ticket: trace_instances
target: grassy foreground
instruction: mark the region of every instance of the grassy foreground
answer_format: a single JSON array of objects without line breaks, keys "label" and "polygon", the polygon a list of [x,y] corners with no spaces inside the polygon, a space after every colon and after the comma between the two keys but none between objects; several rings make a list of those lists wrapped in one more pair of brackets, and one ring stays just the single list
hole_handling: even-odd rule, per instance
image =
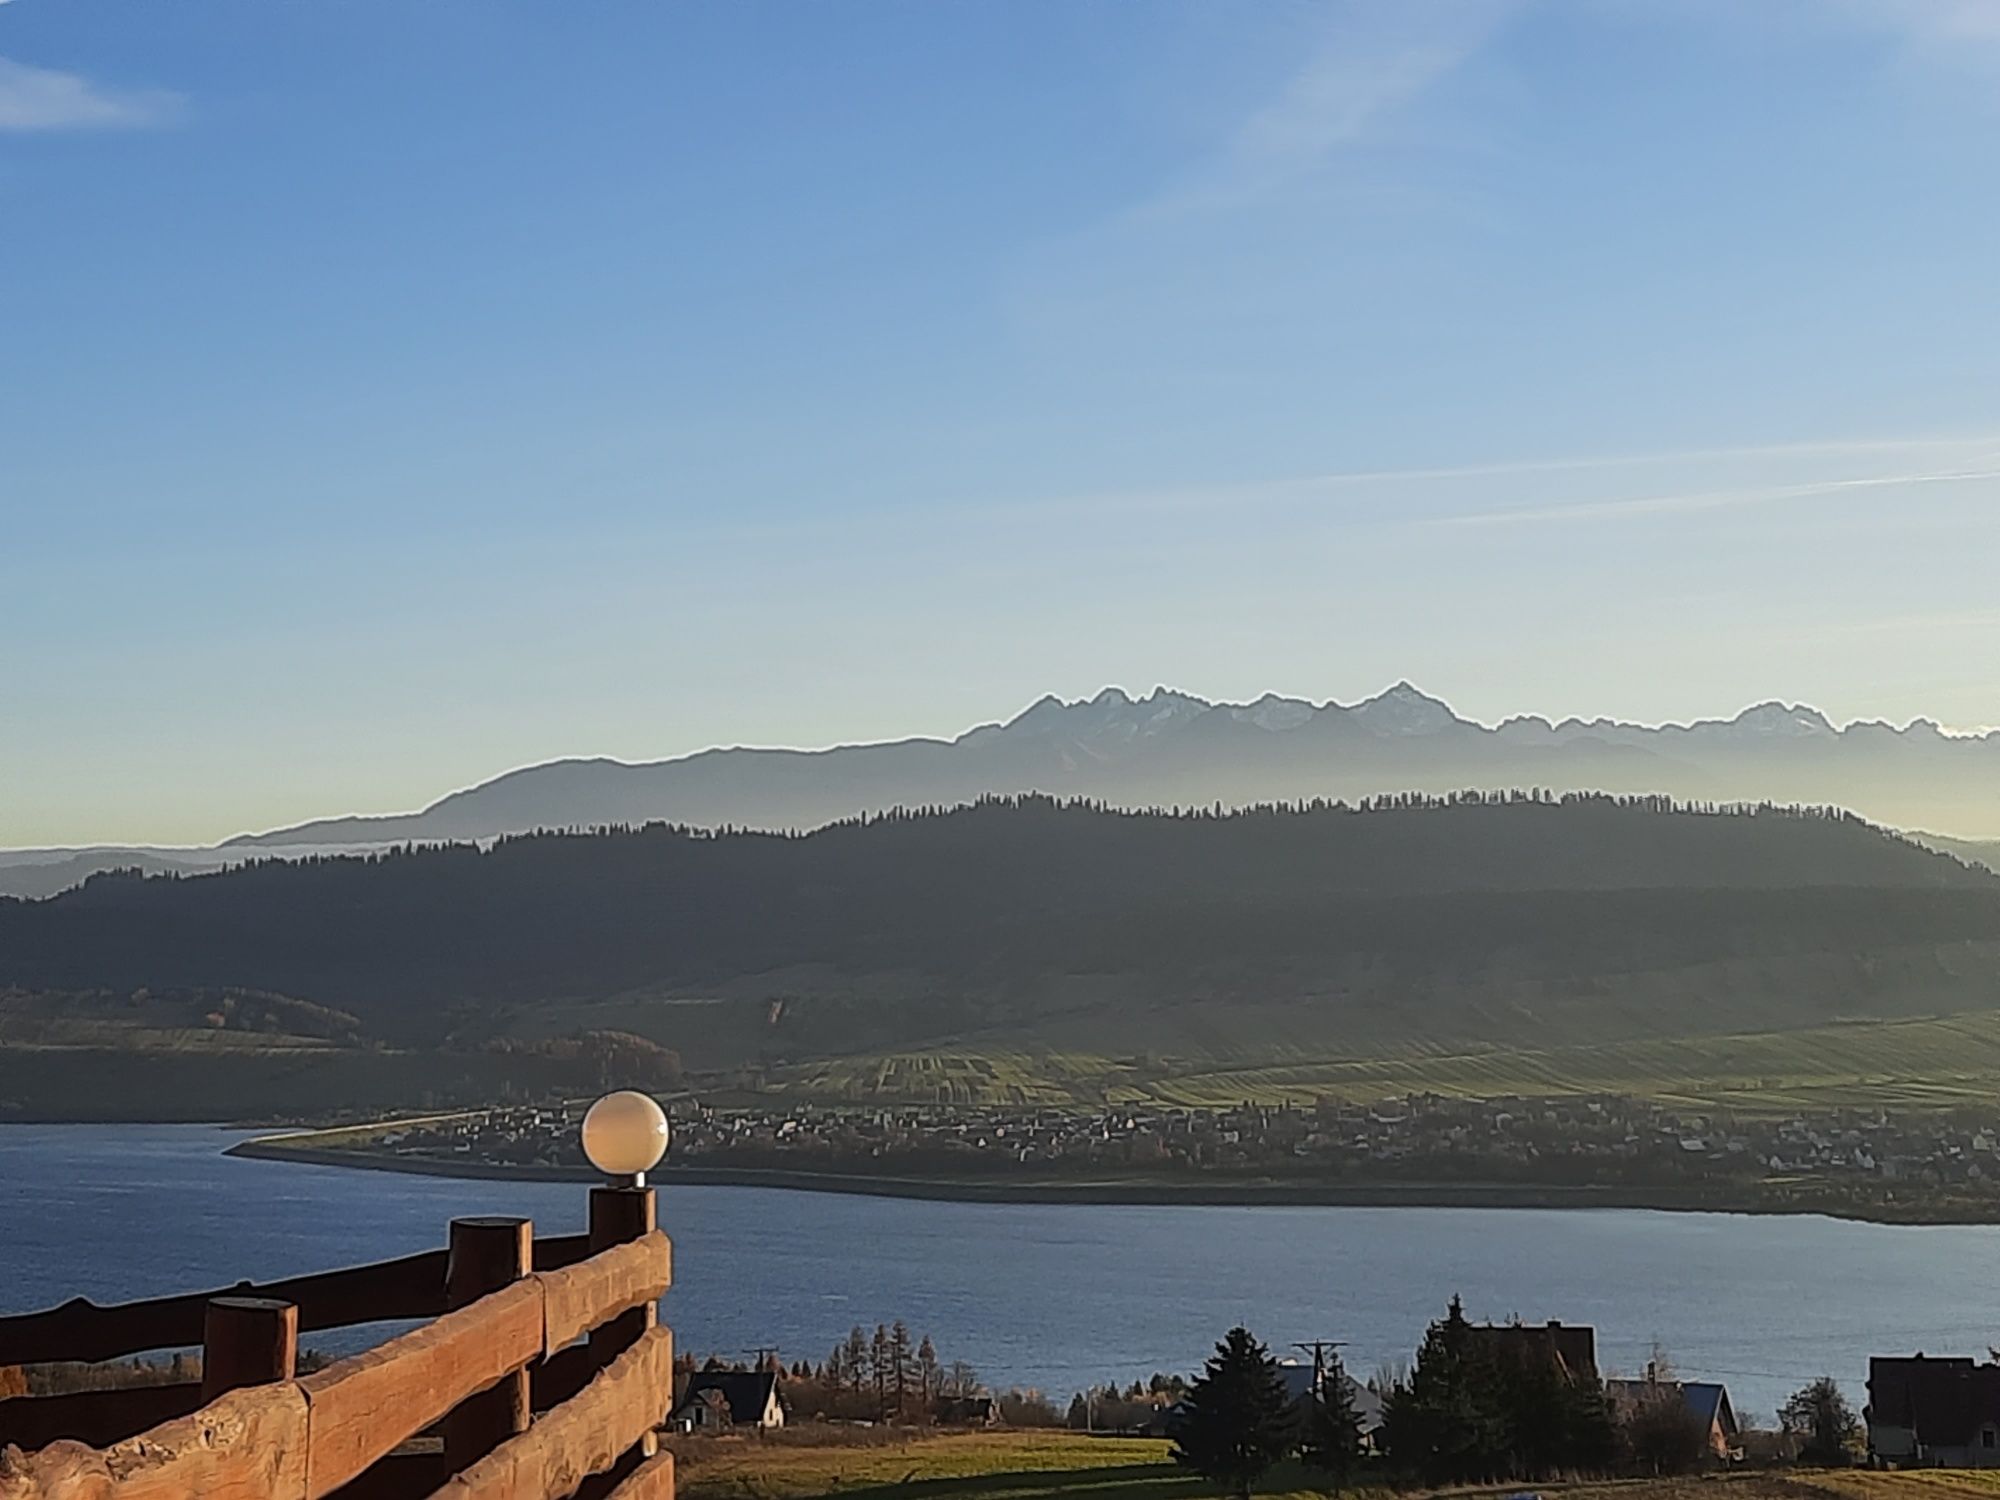
[{"label": "grassy foreground", "polygon": [[[838,1494],[846,1500],[1021,1500],[1042,1495],[1080,1500],[1199,1500],[1215,1492],[1171,1463],[1164,1440],[1098,1437],[1062,1432],[996,1432],[882,1440],[887,1434],[854,1433],[854,1443],[811,1442],[802,1430],[776,1440],[713,1438],[675,1440],[678,1493],[686,1500],[801,1500]],[[1500,1497],[1531,1493],[1571,1500],[2000,1500],[2000,1472],[1930,1471],[1900,1474],[1801,1470],[1668,1480],[1592,1482],[1534,1486],[1513,1485],[1454,1494]],[[1303,1468],[1288,1465],[1272,1472],[1255,1493],[1262,1500],[1308,1500],[1325,1494]],[[1392,1491],[1373,1492],[1370,1500],[1388,1500]]]},{"label": "grassy foreground", "polygon": [[806,1434],[796,1432],[776,1441],[731,1438],[675,1440],[677,1494],[688,1500],[780,1500],[836,1494],[854,1497],[964,1496],[995,1500],[1018,1496],[1072,1494],[1094,1500],[1200,1494],[1166,1458],[1166,1442],[1146,1439],[1098,1438],[1064,1432],[997,1432],[914,1438],[881,1443],[826,1444],[798,1441]]}]

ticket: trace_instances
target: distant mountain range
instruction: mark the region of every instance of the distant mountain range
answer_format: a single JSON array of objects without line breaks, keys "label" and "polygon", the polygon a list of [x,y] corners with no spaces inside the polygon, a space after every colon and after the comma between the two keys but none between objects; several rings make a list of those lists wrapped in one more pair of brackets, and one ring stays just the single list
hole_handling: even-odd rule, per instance
[{"label": "distant mountain range", "polygon": [[918,739],[808,751],[728,747],[641,765],[602,759],[562,760],[514,771],[407,814],[334,818],[239,838],[207,850],[99,849],[0,853],[0,894],[47,896],[105,868],[202,870],[262,857],[370,849],[401,842],[480,841],[527,831],[664,821],[702,827],[802,829],[889,808],[964,804],[983,795],[1040,792],[1127,807],[1199,807],[1324,798],[1353,800],[1390,792],[1531,787],[1662,794],[1693,802],[1764,801],[1842,806],[1880,823],[1976,840],[2000,838],[2000,733],[1955,735],[1924,719],[1902,728],[1871,721],[1837,727],[1814,708],[1770,702],[1727,719],[1657,727],[1607,720],[1511,718],[1496,726],[1477,724],[1406,682],[1352,706],[1268,695],[1248,704],[1216,703],[1161,687],[1137,700],[1115,687],[1075,703],[1048,696],[1008,721],[981,726],[950,740]]}]

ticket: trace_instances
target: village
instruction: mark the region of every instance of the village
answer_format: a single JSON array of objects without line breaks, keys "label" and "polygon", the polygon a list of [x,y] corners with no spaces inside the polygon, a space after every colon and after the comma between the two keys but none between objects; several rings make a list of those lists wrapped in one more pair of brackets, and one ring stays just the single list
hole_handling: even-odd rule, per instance
[{"label": "village", "polygon": [[[1411,1375],[1362,1381],[1343,1368],[1335,1345],[1316,1341],[1258,1351],[1283,1392],[1295,1432],[1309,1432],[1318,1414],[1336,1408],[1351,1429],[1355,1463],[1392,1458],[1424,1390],[1424,1359],[1442,1350],[1465,1385],[1461,1398],[1490,1402],[1516,1432],[1546,1423],[1568,1452],[1546,1454],[1555,1464],[1659,1475],[1807,1462],[1877,1468],[2000,1468],[2000,1362],[1977,1364],[1969,1357],[1888,1356],[1870,1359],[1865,1405],[1856,1410],[1831,1376],[1807,1380],[1768,1425],[1735,1405],[1722,1381],[1685,1378],[1658,1356],[1635,1378],[1618,1378],[1599,1371],[1595,1328],[1563,1322],[1476,1324],[1464,1320],[1455,1298],[1445,1317],[1430,1326]],[[750,1364],[684,1356],[677,1363],[671,1430],[692,1437],[770,1433],[788,1423],[1049,1428],[1174,1438],[1189,1415],[1190,1384],[1179,1374],[1076,1392],[1064,1408],[1037,1391],[989,1392],[964,1363],[943,1364],[927,1335],[918,1343],[900,1321],[869,1340],[858,1326],[824,1363],[786,1362],[772,1349]],[[1583,1406],[1568,1405],[1555,1391],[1581,1396]]]},{"label": "village", "polygon": [[[757,1103],[722,1108],[689,1095],[673,1102],[673,1169],[708,1173],[782,1171],[990,1184],[1159,1179],[1324,1184],[1470,1184],[1658,1190],[1692,1206],[1810,1209],[1885,1217],[1989,1217],[2000,1208],[2000,1121],[1959,1112],[1838,1109],[1776,1116],[1684,1112],[1623,1095],[1469,1099],[1426,1093],[1361,1105],[1325,1101],[1311,1106],[1245,1104],[1224,1108],[1108,1107],[1093,1109],[918,1104],[865,1106],[808,1102]],[[403,1163],[549,1171],[575,1167],[575,1106],[508,1106],[386,1127],[362,1143]]]}]

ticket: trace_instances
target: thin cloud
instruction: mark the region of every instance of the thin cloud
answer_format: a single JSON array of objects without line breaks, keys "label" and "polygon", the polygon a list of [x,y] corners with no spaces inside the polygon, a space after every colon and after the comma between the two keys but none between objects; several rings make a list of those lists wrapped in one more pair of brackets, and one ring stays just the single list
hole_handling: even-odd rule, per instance
[{"label": "thin cloud", "polygon": [[1387,119],[1479,51],[1514,7],[1513,0],[1431,0],[1423,5],[1339,6],[1318,32],[1308,56],[1271,99],[1246,117],[1228,140],[1177,183],[1138,210],[1142,217],[1226,208],[1288,188],[1314,175],[1342,150],[1368,139]]},{"label": "thin cloud", "polygon": [[2000,609],[1989,608],[1928,612],[1837,621],[1815,627],[1811,632],[1801,632],[1801,638],[1817,639],[1829,636],[1854,636],[1932,634],[1962,634],[1973,631],[2000,630]]},{"label": "thin cloud", "polygon": [[1974,438],[1863,439],[1781,444],[1762,444],[1476,463],[1448,466],[1343,471],[1276,482],[1266,488],[1386,481],[1411,481],[1571,472],[1668,465],[1680,462],[1768,458],[1792,458],[1909,451],[1946,451],[1962,448],[1989,448],[2000,438],[1983,436]]},{"label": "thin cloud", "polygon": [[729,522],[714,533],[745,542],[766,542],[812,535],[846,535],[863,525],[926,528],[1002,523],[1199,515],[1216,512],[1301,509],[1351,496],[1454,482],[1631,471],[1731,461],[1830,459],[1902,454],[1907,464],[1927,461],[1939,467],[1889,476],[1845,476],[1777,485],[1689,491],[1516,510],[1491,509],[1409,518],[1385,512],[1378,520],[1423,526],[1470,526],[1541,522],[1606,520],[1658,511],[1717,509],[1851,489],[2000,477],[2000,470],[1984,467],[2000,458],[2000,434],[1737,445],[1431,466],[1342,470],[1218,484],[1140,488],[956,503],[887,504],[834,516]]},{"label": "thin cloud", "polygon": [[1940,55],[1959,54],[1966,46],[1985,46],[2000,49],[2000,9],[1989,0],[1845,0],[1844,11],[1864,24],[1899,34],[1915,49]]},{"label": "thin cloud", "polygon": [[2000,457],[1993,449],[2000,436],[1955,438],[1864,439],[1730,446],[1428,466],[1345,470],[1219,485],[1119,491],[996,502],[977,510],[1006,515],[1196,510],[1311,500],[1324,492],[1458,480],[1606,472],[1694,463],[1770,459],[1791,460],[1902,453],[1959,463],[1954,468],[1886,477],[1860,476],[1755,488],[1744,487],[1511,510],[1488,510],[1435,518],[1440,525],[1580,518],[1653,509],[1699,509],[1780,499],[1835,488],[1995,477],[2000,471],[1980,467]]},{"label": "thin cloud", "polygon": [[1649,511],[1696,510],[1773,501],[1842,489],[2000,477],[2000,470],[1984,467],[2000,458],[2000,433],[1974,436],[1859,439],[1717,446],[1407,467],[1349,469],[1202,484],[1143,487],[969,500],[944,496],[819,516],[730,522],[715,532],[748,541],[816,534],[842,535],[863,524],[955,527],[970,521],[1003,522],[1157,516],[1241,510],[1299,508],[1346,495],[1481,480],[1593,474],[1760,460],[1825,460],[1903,454],[1905,462],[1951,466],[1887,476],[1844,476],[1758,487],[1743,486],[1519,509],[1486,509],[1412,519],[1412,525],[1454,526],[1602,519]]},{"label": "thin cloud", "polygon": [[180,96],[158,90],[130,91],[107,88],[77,74],[24,64],[0,57],[0,132],[22,133],[143,128],[166,123],[179,111]]},{"label": "thin cloud", "polygon": [[1704,26],[1734,30],[1748,28],[1761,35],[1798,39],[1818,37],[1863,38],[1876,48],[1878,62],[1906,75],[1906,83],[1929,91],[1941,76],[1968,75],[1985,85],[2000,65],[2000,5],[1991,0],[1773,0],[1768,4],[1746,4],[1744,0],[1680,0],[1672,7],[1627,5],[1649,16],[1671,17]]},{"label": "thin cloud", "polygon": [[1436,524],[1452,526],[1482,526],[1611,521],[1659,515],[1730,509],[1879,488],[1896,488],[2000,479],[2000,468],[1963,468],[1892,475],[1835,478],[1791,484],[1666,494],[1552,506],[1477,512],[1439,518]]}]

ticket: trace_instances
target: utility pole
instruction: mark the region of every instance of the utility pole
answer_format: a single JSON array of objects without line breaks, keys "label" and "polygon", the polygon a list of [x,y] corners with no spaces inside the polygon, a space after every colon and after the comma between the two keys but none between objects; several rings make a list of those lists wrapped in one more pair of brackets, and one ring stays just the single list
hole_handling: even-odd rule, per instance
[{"label": "utility pole", "polygon": [[763,1371],[767,1360],[775,1360],[780,1351],[776,1346],[760,1346],[752,1349],[746,1349],[742,1352],[754,1355],[755,1359],[752,1367],[753,1371]]},{"label": "utility pole", "polygon": [[1327,1355],[1343,1346],[1345,1341],[1331,1340],[1315,1340],[1295,1343],[1293,1347],[1313,1355],[1314,1371],[1312,1387],[1312,1396],[1315,1401],[1325,1402],[1324,1384],[1327,1372]]}]

